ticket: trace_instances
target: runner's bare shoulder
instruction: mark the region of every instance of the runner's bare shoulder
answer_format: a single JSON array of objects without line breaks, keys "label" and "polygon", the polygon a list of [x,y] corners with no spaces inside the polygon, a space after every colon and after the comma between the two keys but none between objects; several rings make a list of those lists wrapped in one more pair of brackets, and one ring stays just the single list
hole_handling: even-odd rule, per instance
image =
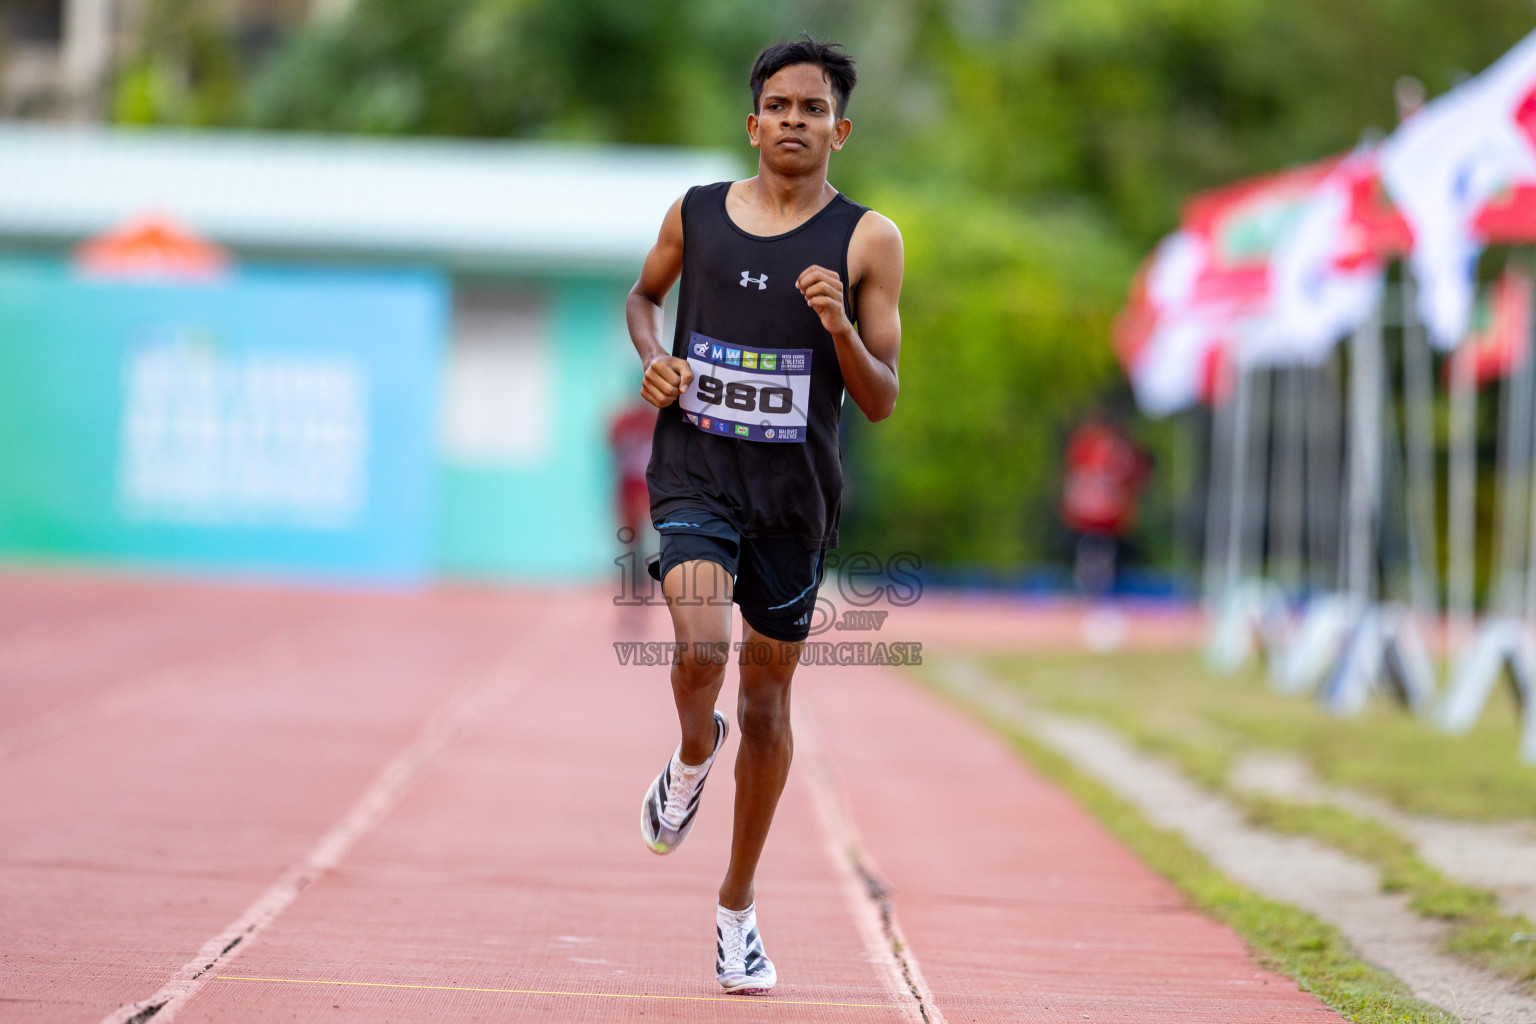
[{"label": "runner's bare shoulder", "polygon": [[893,271],[899,276],[904,257],[902,236],[896,223],[874,210],[870,210],[858,220],[849,244],[849,265],[857,284],[872,272]]}]

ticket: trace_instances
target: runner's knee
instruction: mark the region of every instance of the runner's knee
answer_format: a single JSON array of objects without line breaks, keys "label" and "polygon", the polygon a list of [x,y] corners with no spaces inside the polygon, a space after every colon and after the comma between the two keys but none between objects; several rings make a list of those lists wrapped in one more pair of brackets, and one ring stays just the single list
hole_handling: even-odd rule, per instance
[{"label": "runner's knee", "polygon": [[743,691],[738,710],[739,724],[743,741],[759,745],[777,746],[790,738],[790,717],[787,693],[749,694]]},{"label": "runner's knee", "polygon": [[680,684],[691,689],[715,685],[723,678],[727,662],[728,640],[719,639],[712,633],[702,633],[694,635],[682,634],[678,637],[676,655],[674,662],[674,678]]}]

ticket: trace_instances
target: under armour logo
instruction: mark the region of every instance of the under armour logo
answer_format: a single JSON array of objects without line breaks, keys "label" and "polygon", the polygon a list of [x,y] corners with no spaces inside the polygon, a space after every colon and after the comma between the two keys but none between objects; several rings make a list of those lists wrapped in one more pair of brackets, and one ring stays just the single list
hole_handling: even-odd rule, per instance
[{"label": "under armour logo", "polygon": [[740,285],[745,288],[750,284],[756,284],[760,291],[766,289],[767,275],[763,274],[756,277],[751,276],[749,271],[742,271]]}]

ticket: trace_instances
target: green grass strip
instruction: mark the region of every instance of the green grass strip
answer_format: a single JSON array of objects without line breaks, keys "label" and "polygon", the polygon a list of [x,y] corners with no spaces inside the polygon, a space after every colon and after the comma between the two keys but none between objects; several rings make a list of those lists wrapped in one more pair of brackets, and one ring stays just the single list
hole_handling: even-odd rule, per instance
[{"label": "green grass strip", "polygon": [[1420,915],[1445,920],[1450,924],[1442,949],[1481,967],[1529,985],[1536,981],[1536,942],[1523,937],[1536,934],[1536,929],[1525,916],[1501,914],[1495,893],[1453,880],[1422,860],[1411,842],[1387,825],[1331,805],[1299,804],[1270,797],[1227,793],[1242,804],[1255,825],[1277,831],[1311,836],[1349,855],[1378,866],[1383,891],[1407,893],[1411,907]]},{"label": "green grass strip", "polygon": [[1290,751],[1308,763],[1321,780],[1377,796],[1406,812],[1469,821],[1529,820],[1536,805],[1536,767],[1522,764],[1516,753],[1522,724],[1511,686],[1499,686],[1472,733],[1449,736],[1385,701],[1373,701],[1357,716],[1339,717],[1324,713],[1313,700],[1273,692],[1262,666],[1250,666],[1230,676],[1213,675],[1196,653],[1131,653],[1100,655],[1058,653],[978,659],[999,683],[1016,689],[1041,708],[1097,718],[1138,740],[1147,750],[1162,750],[1177,758],[1190,777],[1214,786],[1224,783],[1231,763],[1246,750]]},{"label": "green grass strip", "polygon": [[1016,751],[1040,773],[1057,784],[1157,872],[1183,891],[1195,906],[1231,927],[1247,943],[1260,965],[1293,978],[1301,988],[1357,1024],[1456,1024],[1457,1018],[1417,998],[1394,976],[1357,958],[1338,930],[1305,911],[1261,896],[1226,877],[1178,834],[1152,826],[1134,807],[1100,783],[1079,771],[1065,758],[1004,719],[974,705],[938,683],[923,681],[1007,739]]},{"label": "green grass strip", "polygon": [[[1305,834],[1378,867],[1384,892],[1407,892],[1412,910],[1449,923],[1442,951],[1526,985],[1536,984],[1536,927],[1524,916],[1500,914],[1495,893],[1455,881],[1421,860],[1411,842],[1387,824],[1328,805],[1301,804],[1234,790],[1228,780],[1238,752],[1255,746],[1294,751],[1316,771],[1342,785],[1357,785],[1393,800],[1402,809],[1475,819],[1521,805],[1527,814],[1535,773],[1501,749],[1516,721],[1507,707],[1481,724],[1478,737],[1447,737],[1425,731],[1425,726],[1396,709],[1374,706],[1356,720],[1321,715],[1313,702],[1273,694],[1259,673],[1216,680],[1193,659],[1184,656],[1096,659],[1059,656],[1053,659],[996,659],[989,665],[999,684],[1053,710],[1101,721],[1145,752],[1169,759],[1186,777],[1244,808],[1253,824],[1284,832]],[[1431,802],[1408,798],[1426,787],[1436,794]],[[1466,756],[1469,748],[1494,761],[1486,764]],[[1347,756],[1350,772],[1329,771]],[[1436,783],[1426,784],[1425,764]],[[1318,745],[1324,735],[1332,746]]]}]

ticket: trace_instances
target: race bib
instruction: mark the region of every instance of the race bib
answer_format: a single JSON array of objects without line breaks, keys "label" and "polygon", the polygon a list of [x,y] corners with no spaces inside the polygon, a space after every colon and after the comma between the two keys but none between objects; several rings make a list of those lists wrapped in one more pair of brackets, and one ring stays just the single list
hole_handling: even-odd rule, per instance
[{"label": "race bib", "polygon": [[688,361],[695,377],[679,400],[687,420],[705,432],[767,442],[804,442],[807,437],[807,413],[810,393],[811,349],[750,349],[735,347],[693,332],[688,345]]}]

